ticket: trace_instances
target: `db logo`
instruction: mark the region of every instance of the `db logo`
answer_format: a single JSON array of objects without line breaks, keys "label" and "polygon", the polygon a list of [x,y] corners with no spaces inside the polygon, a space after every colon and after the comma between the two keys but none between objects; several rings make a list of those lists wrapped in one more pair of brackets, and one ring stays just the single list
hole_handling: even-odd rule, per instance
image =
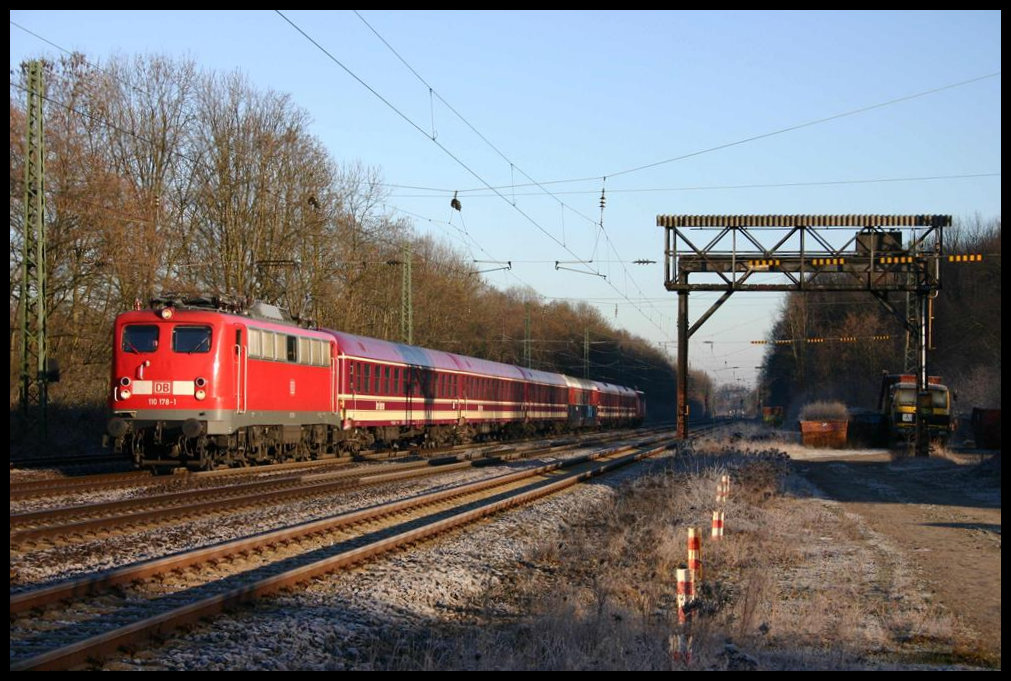
[{"label": "db logo", "polygon": [[155,394],[172,394],[172,386],[171,382],[167,381],[161,381],[159,382],[154,382],[153,389]]}]

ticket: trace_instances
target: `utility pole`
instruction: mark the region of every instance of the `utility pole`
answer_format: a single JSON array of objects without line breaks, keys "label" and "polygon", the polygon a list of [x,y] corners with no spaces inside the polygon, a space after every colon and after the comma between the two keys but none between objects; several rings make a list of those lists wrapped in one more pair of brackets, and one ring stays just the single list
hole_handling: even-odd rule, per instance
[{"label": "utility pole", "polygon": [[25,167],[24,228],[20,298],[22,313],[21,400],[27,428],[36,427],[40,445],[47,437],[48,367],[46,291],[47,286],[44,175],[43,65],[41,60],[27,63],[27,125]]},{"label": "utility pole", "polygon": [[409,345],[413,344],[413,311],[412,288],[412,264],[411,245],[409,241],[405,241],[404,247],[402,277],[402,298],[401,321],[401,333],[403,341]]},{"label": "utility pole", "polygon": [[584,330],[584,340],[583,363],[583,375],[584,379],[589,379],[589,351],[590,347],[589,336],[589,329],[587,326]]}]

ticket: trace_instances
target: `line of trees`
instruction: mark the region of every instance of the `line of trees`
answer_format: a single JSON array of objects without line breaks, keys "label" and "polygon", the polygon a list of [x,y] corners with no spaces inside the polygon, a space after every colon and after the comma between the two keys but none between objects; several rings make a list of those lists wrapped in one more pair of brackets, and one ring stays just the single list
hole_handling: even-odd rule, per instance
[{"label": "line of trees", "polygon": [[[882,371],[893,373],[904,370],[906,335],[901,323],[866,293],[809,293],[788,294],[769,340],[792,339],[793,343],[770,345],[764,359],[759,384],[764,404],[785,406],[789,415],[795,415],[805,403],[818,400],[841,400],[849,406],[876,409]],[[944,253],[984,253],[981,263],[949,263],[941,259],[941,289],[933,304],[932,346],[928,359],[930,375],[939,375],[958,397],[955,409],[963,413],[975,407],[1000,408],[1001,334],[1001,221],[976,219],[945,230]],[[807,343],[808,338],[840,338],[857,337],[856,342]],[[906,308],[905,294],[893,294],[890,300],[901,312]],[[871,337],[889,335],[888,340],[876,340]]]},{"label": "line of trees", "polygon": [[[53,400],[68,405],[101,404],[105,398],[113,316],[163,292],[211,293],[271,301],[324,326],[382,338],[400,339],[401,271],[396,264],[408,242],[413,254],[414,343],[511,363],[522,363],[525,314],[531,311],[533,366],[582,376],[584,333],[589,332],[591,378],[641,387],[651,396],[654,413],[673,413],[675,371],[666,357],[644,340],[615,329],[591,306],[543,302],[532,290],[494,290],[473,273],[473,265],[443,242],[415,234],[410,224],[384,211],[380,171],[358,163],[338,163],[310,131],[309,115],[283,93],[255,89],[242,74],[203,73],[191,62],[155,57],[118,58],[98,68],[78,54],[47,65],[45,103],[50,352],[59,359],[65,378],[50,391]],[[10,236],[11,404],[17,395],[18,306],[23,228],[24,97],[15,85],[10,100]],[[712,384],[703,374],[692,376],[696,402],[703,403]]]}]

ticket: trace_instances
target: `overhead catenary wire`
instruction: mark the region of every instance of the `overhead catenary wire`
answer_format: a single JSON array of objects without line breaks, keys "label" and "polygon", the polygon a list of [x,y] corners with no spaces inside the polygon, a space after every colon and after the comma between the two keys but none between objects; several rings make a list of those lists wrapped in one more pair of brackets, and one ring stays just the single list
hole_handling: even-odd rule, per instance
[{"label": "overhead catenary wire", "polygon": [[[134,131],[112,122],[101,116],[85,111],[49,96],[43,95],[45,101],[98,124],[152,146],[157,146],[157,142]],[[205,162],[174,149],[169,149],[168,154],[179,158],[187,162],[193,171],[200,167],[212,173],[214,169]],[[51,46],[69,55],[77,54],[38,34],[12,21],[11,24]],[[111,76],[120,82],[140,92],[147,92],[124,80],[113,72],[89,61],[85,60],[88,65]],[[464,224],[463,233],[484,253],[488,253],[467,231]],[[117,215],[121,219],[129,219],[149,223],[153,221],[135,216]],[[10,81],[10,87],[26,92],[26,88],[18,82]],[[380,241],[391,247],[400,248],[400,245],[388,240],[376,237]],[[426,220],[434,224],[440,222],[417,214],[411,214],[415,217]],[[525,286],[530,285],[513,272],[516,281]],[[465,240],[464,244],[473,256],[469,242]],[[444,223],[458,230],[452,223]],[[272,193],[269,189],[265,189],[268,193]]]},{"label": "overhead catenary wire", "polygon": [[[690,152],[669,158],[606,173],[610,178],[630,174],[655,167],[742,145],[848,117],[935,94],[1001,76],[1001,70],[992,72],[909,94],[896,97],[876,103],[780,128]],[[601,174],[582,177],[548,180],[544,180],[516,187],[551,185],[594,181],[600,178]]]},{"label": "overhead catenary wire", "polygon": [[[987,178],[998,178],[1002,176],[1002,172],[984,172],[956,174],[839,180],[782,182],[778,183],[761,183],[726,185],[697,185],[693,186],[610,189],[611,194],[723,190],[759,189],[871,184]],[[408,189],[429,192],[421,194],[393,194],[393,198],[435,198],[444,196],[447,190],[441,188],[386,183],[382,186],[394,189]],[[469,198],[493,198],[493,194],[482,193],[477,189],[455,190],[467,194]],[[586,195],[597,194],[595,189],[588,190],[567,190],[554,192],[559,195]],[[541,192],[520,192],[515,196],[540,196]],[[498,187],[502,189],[511,189],[511,185]]]},{"label": "overhead catenary wire", "polygon": [[[564,208],[568,208],[594,225],[594,220],[568,205],[546,188],[539,185],[535,179],[519,167],[442,96],[434,88],[379,32],[356,10],[352,11],[369,29],[428,90],[431,97],[432,93],[476,135],[510,166],[511,182],[515,185],[513,173],[517,170],[535,186],[539,186],[542,192],[555,199]],[[590,258],[595,258],[600,235],[602,234],[614,254],[620,259],[620,255],[605,229],[603,223],[604,194],[602,190],[601,201],[601,220],[598,224],[600,231],[595,234],[594,247]],[[563,211],[562,236],[561,242],[552,235],[548,235],[564,249],[574,256],[578,257],[569,248],[565,239]],[[662,328],[643,311],[638,311],[663,333]],[[597,274],[604,277],[612,288],[620,293],[616,285],[598,270]],[[629,276],[627,268],[623,263],[622,267],[625,275],[626,287]],[[641,295],[642,291],[633,277],[632,283]],[[519,211],[514,195],[510,205]],[[506,199],[501,193],[493,190],[501,198]],[[548,234],[546,230],[536,225],[543,233]],[[654,312],[660,314],[654,307]]]},{"label": "overhead catenary wire", "polygon": [[[502,201],[510,205],[529,223],[573,257],[580,258],[566,244],[544,227],[518,205],[514,206],[507,196],[497,190],[475,170],[447,147],[436,139],[432,139],[425,130],[390,101],[348,67],[332,53],[280,10],[273,10],[279,16],[330,60],[376,97],[398,116],[418,132],[424,135],[444,153],[481,183],[487,189],[496,193]],[[668,334],[653,318],[637,307],[640,314],[663,334]],[[620,294],[623,293],[610,281],[605,279],[612,288]],[[424,79],[418,77],[425,84]]]},{"label": "overhead catenary wire", "polygon": [[[44,100],[71,113],[152,146],[156,146],[158,142],[133,130],[113,122],[102,116],[81,109],[44,94]],[[434,224],[444,224],[456,230],[465,237],[461,239],[473,258],[471,243],[487,256],[491,257],[487,250],[469,233],[464,222],[462,229],[449,222],[440,221],[392,206],[387,207]],[[192,170],[202,167],[206,171],[214,172],[212,168],[205,162],[176,149],[169,149],[168,153],[183,160],[189,164]],[[107,206],[101,206],[106,213],[120,220],[132,222],[150,223],[155,222],[149,218],[117,212]],[[74,54],[53,42],[33,32],[23,29],[35,37],[69,54]],[[376,240],[388,247],[400,249],[401,245],[393,240],[376,236]],[[133,86],[108,70],[89,62],[96,69],[112,76],[126,85]],[[26,93],[28,89],[19,83],[10,80],[9,86]],[[514,272],[510,272],[517,282],[526,287],[531,285]],[[365,265],[370,261],[366,260],[350,262]],[[424,261],[431,260],[421,254],[415,255]],[[81,199],[88,205],[99,206],[99,204]],[[385,264],[385,261],[375,261],[379,264]]]},{"label": "overhead catenary wire", "polygon": [[150,92],[139,86],[133,83],[128,82],[111,70],[84,58],[83,54],[68,49],[25,27],[11,19],[9,24],[46,44],[60,51],[69,56],[80,58],[84,63],[93,68],[109,75],[124,85],[138,92],[150,95]]},{"label": "overhead catenary wire", "polygon": [[[123,125],[114,122],[101,116],[50,97],[46,97],[48,102],[78,116],[93,121],[98,124],[152,146],[156,144],[153,139]],[[211,170],[210,166],[204,161],[176,149],[172,149],[167,152],[187,162],[194,170],[198,167],[202,167],[206,170]],[[387,265],[392,264],[387,260],[364,259],[338,263],[334,263],[341,265]],[[112,71],[93,65],[98,70],[106,73],[120,82],[141,92],[145,91],[135,87]],[[151,220],[137,216],[128,216],[124,214],[121,219],[151,222]],[[181,263],[179,267],[195,267],[204,266],[204,263]],[[473,239],[467,230],[465,222],[461,233]],[[397,246],[392,240],[381,239],[386,245]],[[12,88],[25,89],[17,83],[11,83]],[[606,341],[593,341],[594,345],[606,343]],[[458,229],[451,223],[444,223],[453,228]],[[45,41],[55,46],[60,47],[50,41]],[[525,284],[522,279],[516,277],[520,282]],[[480,244],[474,240],[475,244],[480,248]],[[429,260],[423,256],[419,256],[424,260]],[[298,265],[297,261],[291,264]],[[565,207],[563,203],[563,216]],[[648,364],[644,368],[650,368]]]}]

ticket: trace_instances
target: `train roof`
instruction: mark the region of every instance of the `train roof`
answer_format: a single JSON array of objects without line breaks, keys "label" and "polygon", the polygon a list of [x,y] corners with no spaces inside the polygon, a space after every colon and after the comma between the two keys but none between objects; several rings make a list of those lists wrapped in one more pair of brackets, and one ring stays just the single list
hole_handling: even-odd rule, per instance
[{"label": "train roof", "polygon": [[563,375],[563,377],[569,387],[601,392],[611,394],[617,394],[636,395],[636,390],[627,387],[600,381],[579,378]]},{"label": "train roof", "polygon": [[438,370],[472,373],[506,379],[528,381],[548,385],[593,390],[609,394],[637,395],[637,391],[631,388],[603,382],[577,378],[561,374],[526,368],[493,361],[363,336],[327,329],[326,333],[330,334],[337,340],[339,352],[356,358],[403,364]]},{"label": "train roof", "polygon": [[566,386],[565,377],[559,374],[523,368],[516,366],[457,354],[378,339],[332,330],[325,330],[337,340],[339,352],[357,358],[403,364],[438,370],[471,373],[513,380],[524,380],[551,385]]}]

